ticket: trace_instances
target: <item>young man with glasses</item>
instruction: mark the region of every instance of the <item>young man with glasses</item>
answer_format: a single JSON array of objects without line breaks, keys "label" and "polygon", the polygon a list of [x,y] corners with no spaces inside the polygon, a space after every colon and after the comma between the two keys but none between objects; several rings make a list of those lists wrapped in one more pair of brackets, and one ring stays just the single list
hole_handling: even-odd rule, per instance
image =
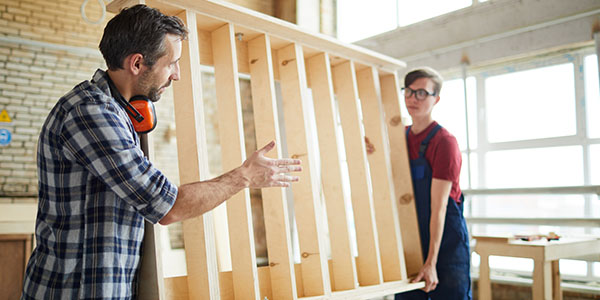
[{"label": "young man with glasses", "polygon": [[405,77],[405,86],[402,90],[405,98],[405,103],[412,120],[412,125],[406,128],[407,145],[409,154],[422,248],[425,261],[423,266],[412,282],[424,280],[426,284],[424,289],[397,294],[395,299],[450,299],[454,300],[471,299],[470,260],[467,229],[463,214],[463,197],[459,185],[460,170],[462,161],[460,151],[455,137],[433,120],[432,115],[433,108],[440,100],[440,94],[443,78],[432,68],[421,68],[409,72]]}]

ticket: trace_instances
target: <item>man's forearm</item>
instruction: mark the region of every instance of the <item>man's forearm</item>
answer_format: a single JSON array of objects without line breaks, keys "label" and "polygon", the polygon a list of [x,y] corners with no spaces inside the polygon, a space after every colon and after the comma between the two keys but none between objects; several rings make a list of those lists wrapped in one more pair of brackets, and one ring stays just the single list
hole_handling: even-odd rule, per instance
[{"label": "man's forearm", "polygon": [[449,195],[452,183],[450,181],[435,179],[432,180],[431,197],[431,207],[430,230],[430,240],[427,262],[435,266],[438,258],[445,223],[445,219]]},{"label": "man's forearm", "polygon": [[165,225],[190,218],[199,216],[211,210],[240,191],[244,188],[248,187],[248,180],[242,174],[241,167],[232,170],[220,176],[210,180],[185,184],[179,187],[178,194],[174,205],[167,215],[159,223]]}]

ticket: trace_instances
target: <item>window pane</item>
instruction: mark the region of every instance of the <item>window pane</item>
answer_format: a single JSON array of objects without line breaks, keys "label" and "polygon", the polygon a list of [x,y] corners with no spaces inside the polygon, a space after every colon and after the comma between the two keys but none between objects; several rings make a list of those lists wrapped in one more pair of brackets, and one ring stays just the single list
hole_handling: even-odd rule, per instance
[{"label": "window pane", "polygon": [[[416,1],[402,0],[398,0],[399,18],[399,26],[404,26],[431,18],[453,11],[472,5],[472,0],[455,0],[451,1],[445,0],[422,0]],[[364,1],[367,3],[373,3],[369,1]]]},{"label": "window pane", "polygon": [[590,145],[589,151],[590,159],[589,163],[591,179],[591,184],[594,185],[600,185],[600,144],[593,144],[595,145]]},{"label": "window pane", "polygon": [[474,216],[485,217],[527,218],[535,217],[540,218],[562,217],[565,218],[583,218],[585,209],[585,196],[581,195],[558,195],[508,195],[478,196],[469,198],[473,203],[473,210]]},{"label": "window pane", "polygon": [[553,186],[566,186],[583,185],[583,169],[582,146],[566,146],[564,147],[541,148],[495,151],[486,153],[485,158],[486,168],[485,172],[486,176],[486,188],[492,188],[542,187]]},{"label": "window pane", "polygon": [[352,0],[337,0],[337,28],[338,38],[345,42],[352,42],[363,39],[388,31],[395,29],[397,27],[396,0],[379,0],[375,3],[370,1]]},{"label": "window pane", "polygon": [[502,142],[574,135],[576,131],[575,96],[573,63],[564,64],[524,71],[510,73],[487,78],[485,82],[486,94],[486,114],[488,125],[488,141],[493,142]]},{"label": "window pane", "polygon": [[590,55],[585,57],[584,62],[584,77],[587,118],[587,128],[588,136],[592,138],[596,138],[600,137],[600,117],[600,100],[597,55]]},{"label": "window pane", "polygon": [[[467,146],[466,133],[465,103],[464,92],[464,86],[462,78],[453,80],[444,81],[442,88],[440,100],[434,109],[432,115],[433,119],[437,121],[456,137],[461,150],[466,150]],[[470,138],[469,142],[471,149],[475,149],[477,145],[476,101],[476,81],[474,77],[468,77],[467,82],[469,125],[469,134]]]},{"label": "window pane", "polygon": [[562,259],[560,260],[559,261],[559,268],[561,275],[566,274],[564,275],[569,275],[586,276],[587,274],[587,262],[585,261],[571,260],[566,259]]},{"label": "window pane", "polygon": [[516,271],[533,272],[533,259],[525,258],[507,257],[490,255],[489,260],[489,265],[491,269],[513,270]]}]

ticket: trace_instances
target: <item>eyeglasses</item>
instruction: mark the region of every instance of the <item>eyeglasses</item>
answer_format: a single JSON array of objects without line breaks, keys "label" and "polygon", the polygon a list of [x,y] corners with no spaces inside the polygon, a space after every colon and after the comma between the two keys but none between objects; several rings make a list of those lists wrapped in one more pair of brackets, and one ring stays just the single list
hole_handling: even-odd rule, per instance
[{"label": "eyeglasses", "polygon": [[420,89],[414,90],[408,87],[406,87],[401,89],[402,93],[405,97],[405,98],[409,98],[414,94],[416,99],[419,101],[423,101],[424,100],[429,96],[436,96],[436,94],[435,93],[431,93],[427,91],[424,89]]}]

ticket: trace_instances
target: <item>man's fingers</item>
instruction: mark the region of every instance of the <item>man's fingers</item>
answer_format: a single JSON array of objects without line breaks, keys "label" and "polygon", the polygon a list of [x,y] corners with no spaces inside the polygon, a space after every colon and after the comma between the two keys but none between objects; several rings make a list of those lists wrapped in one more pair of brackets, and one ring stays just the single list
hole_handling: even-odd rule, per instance
[{"label": "man's fingers", "polygon": [[278,181],[285,182],[296,182],[300,179],[298,178],[300,177],[287,175],[283,174],[280,174],[277,179]]},{"label": "man's fingers", "polygon": [[270,151],[271,150],[275,147],[275,141],[272,141],[266,145],[262,148],[257,151],[259,154],[263,155]]},{"label": "man's fingers", "polygon": [[275,160],[275,164],[279,166],[288,165],[299,165],[303,162],[301,160],[297,159],[283,158],[285,159],[279,159]]},{"label": "man's fingers", "polygon": [[285,166],[279,166],[279,173],[297,172],[298,172],[302,171],[302,167],[297,165],[289,165]]}]

